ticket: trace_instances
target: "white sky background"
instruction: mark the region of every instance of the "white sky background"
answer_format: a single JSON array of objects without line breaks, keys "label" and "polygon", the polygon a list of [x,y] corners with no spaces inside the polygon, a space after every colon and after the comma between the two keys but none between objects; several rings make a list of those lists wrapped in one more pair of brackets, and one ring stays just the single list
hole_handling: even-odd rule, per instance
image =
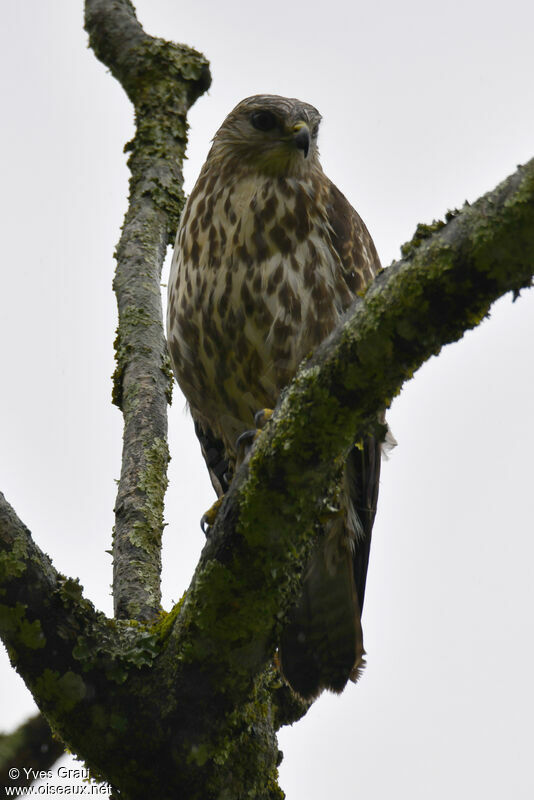
[{"label": "white sky background", "polygon": [[[464,798],[531,800],[534,794],[532,763],[534,703],[532,461],[534,294],[531,290],[513,304],[508,296],[495,305],[490,319],[423,367],[395,402],[388,417],[400,445],[384,468],[363,619],[369,666],[358,686],[350,686],[341,697],[323,696],[304,720],[281,733],[281,782],[289,800],[341,797],[409,800]],[[3,5],[0,55],[3,248],[1,307],[0,488],[61,572],[80,577],[88,598],[111,614],[109,549],[115,486],[120,470],[121,415],[110,403],[116,311],[112,292],[113,254],[126,205],[128,173],[121,147],[132,135],[132,110],[121,88],[87,49],[80,2],[29,0]],[[138,15],[147,32],[196,46],[212,61],[213,87],[192,110],[186,190],[190,191],[218,125],[240,98],[260,92],[291,95],[314,104],[323,115],[320,145],[324,169],[363,216],[387,266],[420,222],[427,222],[489,190],[534,154],[534,5],[528,0],[493,4],[480,0],[436,4],[427,0],[309,3],[187,0],[137,0]],[[176,389],[170,420],[171,465],[164,553],[164,603],[167,609],[186,589],[203,542],[198,520],[214,498],[182,398]],[[0,729],[9,730],[33,711],[33,700],[1,651]]]}]

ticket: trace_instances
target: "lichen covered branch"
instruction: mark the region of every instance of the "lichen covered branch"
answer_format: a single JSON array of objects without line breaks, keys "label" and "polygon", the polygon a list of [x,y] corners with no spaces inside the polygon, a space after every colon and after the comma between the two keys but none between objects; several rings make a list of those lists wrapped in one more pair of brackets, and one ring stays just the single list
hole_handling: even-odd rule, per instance
[{"label": "lichen covered branch", "polygon": [[114,285],[118,303],[119,321],[115,345],[117,365],[114,376],[113,399],[124,414],[124,430],[122,468],[115,508],[116,520],[113,545],[115,613],[117,617],[146,621],[155,618],[160,605],[161,540],[163,525],[163,506],[168,458],[166,407],[171,395],[172,377],[163,330],[160,282],[162,266],[168,244],[175,231],[183,203],[181,167],[185,152],[187,127],[186,114],[193,102],[210,86],[210,75],[205,57],[190,48],[149,36],[141,28],[130,0],[86,0],[85,23],[94,52],[120,82],[135,107],[136,134],[127,147],[131,172],[129,204],[116,254],[117,264]]},{"label": "lichen covered branch", "polygon": [[121,670],[128,647],[120,630],[115,627],[82,596],[82,588],[77,581],[64,577],[55,570],[49,559],[32,540],[30,533],[0,493],[0,635],[7,649],[11,662],[24,680],[51,726],[74,751],[84,751],[88,739],[99,742],[92,729],[95,710],[102,703],[102,724],[109,726],[109,717],[115,710],[113,678]]},{"label": "lichen covered branch", "polygon": [[[64,747],[61,741],[54,736],[45,718],[41,715],[37,715],[29,719],[10,734],[0,734],[0,786],[29,786],[35,778],[39,771],[48,771],[64,752]],[[12,771],[15,767],[18,773]]]}]

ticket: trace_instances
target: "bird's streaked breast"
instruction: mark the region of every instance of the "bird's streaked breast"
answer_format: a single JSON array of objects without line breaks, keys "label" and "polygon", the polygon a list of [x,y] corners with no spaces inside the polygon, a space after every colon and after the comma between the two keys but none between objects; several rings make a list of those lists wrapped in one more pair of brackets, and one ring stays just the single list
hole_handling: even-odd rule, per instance
[{"label": "bird's streaked breast", "polygon": [[209,422],[231,448],[237,435],[252,424],[253,414],[261,407],[274,405],[281,389],[292,378],[301,359],[322,341],[354,297],[344,280],[337,252],[333,248],[326,212],[324,184],[318,179],[307,182],[286,178],[262,179],[252,175],[229,183],[204,170],[184,210],[178,233],[169,286],[168,335],[178,380],[194,411]]}]

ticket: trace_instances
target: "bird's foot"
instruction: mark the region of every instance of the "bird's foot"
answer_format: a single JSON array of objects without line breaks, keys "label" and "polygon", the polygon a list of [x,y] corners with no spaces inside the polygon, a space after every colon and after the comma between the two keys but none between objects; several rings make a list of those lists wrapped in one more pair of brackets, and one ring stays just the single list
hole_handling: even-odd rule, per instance
[{"label": "bird's foot", "polygon": [[254,417],[254,422],[257,430],[262,430],[270,420],[274,413],[273,409],[265,408],[259,410]]},{"label": "bird's foot", "polygon": [[[236,451],[236,469],[241,465],[249,454],[255,440],[261,431],[272,417],[273,413],[271,409],[266,408],[260,410],[255,414],[254,419],[255,429],[245,431],[238,438],[235,445]],[[214,524],[220,507],[225,495],[217,499],[201,518],[201,527],[205,535],[208,536],[211,528]],[[228,482],[230,482],[232,476],[228,474]]]},{"label": "bird's foot", "polygon": [[217,499],[212,505],[205,513],[202,517],[200,522],[201,528],[205,535],[208,536],[210,529],[214,524],[220,507],[224,498],[224,496]]},{"label": "bird's foot", "polygon": [[245,460],[249,454],[254,443],[262,429],[266,426],[267,422],[272,418],[273,411],[267,408],[259,410],[254,417],[255,429],[247,430],[239,436],[236,442],[236,467],[239,467]]}]

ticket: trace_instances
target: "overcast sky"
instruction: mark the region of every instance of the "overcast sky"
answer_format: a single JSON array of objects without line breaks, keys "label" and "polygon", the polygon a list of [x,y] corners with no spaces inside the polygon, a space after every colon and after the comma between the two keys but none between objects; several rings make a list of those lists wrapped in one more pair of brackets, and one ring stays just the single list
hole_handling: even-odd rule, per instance
[{"label": "overcast sky", "polygon": [[[324,797],[411,800],[466,798],[533,800],[534,571],[532,457],[534,293],[530,290],[513,303],[507,296],[493,307],[491,318],[423,367],[395,401],[388,416],[399,445],[384,467],[363,618],[368,665],[362,680],[339,697],[322,696],[303,721],[281,733],[281,783],[289,800],[317,800]],[[112,292],[113,254],[126,205],[128,173],[122,148],[132,135],[132,110],[121,88],[87,48],[80,0],[28,0],[3,4],[0,58],[3,246],[0,339],[2,370],[0,488],[61,572],[80,579],[90,600],[111,614],[109,550],[116,479],[120,474],[121,415],[110,403],[116,309]],[[295,96],[316,106],[323,115],[320,144],[324,169],[364,217],[386,266],[421,222],[428,222],[488,191],[534,154],[534,4],[529,0],[490,4],[486,0],[342,2],[246,2],[242,0],[137,0],[138,15],[147,32],[197,47],[212,61],[213,86],[192,110],[186,191],[191,189],[217,127],[239,99],[258,92]],[[164,552],[164,605],[168,610],[186,588],[203,543],[198,520],[214,498],[182,398],[177,389],[170,413],[171,465]],[[34,702],[0,650],[0,729],[10,730],[32,712]]]}]

